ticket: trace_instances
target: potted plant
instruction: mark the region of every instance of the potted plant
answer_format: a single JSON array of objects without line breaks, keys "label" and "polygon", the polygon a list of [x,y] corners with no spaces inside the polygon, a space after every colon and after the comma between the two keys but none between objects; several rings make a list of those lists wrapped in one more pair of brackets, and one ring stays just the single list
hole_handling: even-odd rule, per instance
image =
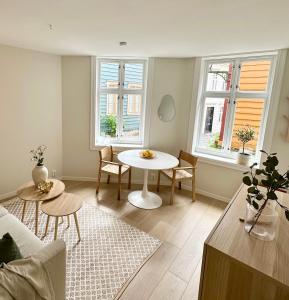
[{"label": "potted plant", "polygon": [[36,161],[36,165],[32,171],[32,178],[36,186],[40,183],[44,181],[47,181],[48,177],[48,170],[44,165],[44,154],[47,149],[48,148],[44,145],[42,145],[37,148],[38,149],[32,150],[30,152],[32,155],[31,161]]},{"label": "potted plant", "polygon": [[112,115],[106,115],[103,120],[103,122],[105,130],[105,134],[111,137],[115,137],[116,135],[116,130],[117,126],[116,121],[116,116]]},{"label": "potted plant", "polygon": [[260,151],[267,156],[265,163],[264,161],[263,164],[264,168],[256,168],[257,162],[250,166],[250,171],[244,173],[243,183],[248,186],[247,202],[245,230],[250,234],[252,234],[256,237],[263,240],[274,240],[278,218],[278,215],[276,209],[276,205],[279,205],[285,212],[286,219],[289,220],[289,209],[280,202],[276,193],[277,190],[288,187],[289,181],[289,170],[281,174],[277,168],[279,162],[276,153],[269,154],[263,150]]},{"label": "potted plant", "polygon": [[247,127],[240,128],[236,131],[236,135],[238,139],[242,144],[242,151],[238,153],[238,164],[245,165],[247,166],[249,164],[250,158],[250,154],[246,153],[245,152],[245,145],[249,142],[255,139],[255,133],[254,129],[249,126],[245,126]]}]

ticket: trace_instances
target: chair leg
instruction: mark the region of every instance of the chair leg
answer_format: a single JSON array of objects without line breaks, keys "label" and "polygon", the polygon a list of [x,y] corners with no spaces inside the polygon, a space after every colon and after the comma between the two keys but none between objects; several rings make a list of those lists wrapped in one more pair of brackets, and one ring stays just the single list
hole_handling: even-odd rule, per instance
[{"label": "chair leg", "polygon": [[182,186],[181,181],[179,181],[178,184],[178,189],[181,190]]},{"label": "chair leg", "polygon": [[24,222],[25,213],[26,209],[26,205],[27,203],[24,199],[23,201],[23,205],[22,216],[21,221]]},{"label": "chair leg", "polygon": [[174,177],[172,181],[171,192],[170,205],[173,205],[174,199],[174,194],[175,184],[175,180]]},{"label": "chair leg", "polygon": [[99,171],[98,176],[96,188],[96,194],[98,194],[100,185],[101,175],[101,171]]},{"label": "chair leg", "polygon": [[121,173],[119,173],[118,176],[118,198],[116,199],[120,200],[121,186]]},{"label": "chair leg", "polygon": [[108,175],[107,178],[107,184],[111,183],[110,182],[110,175]]},{"label": "chair leg", "polygon": [[48,231],[49,225],[50,216],[48,214],[47,216],[47,220],[45,230],[44,236],[46,236]]},{"label": "chair leg", "polygon": [[194,202],[196,200],[195,185],[195,176],[193,176],[192,179],[192,201]]},{"label": "chair leg", "polygon": [[129,168],[129,172],[128,185],[128,189],[131,189],[131,168]]},{"label": "chair leg", "polygon": [[55,218],[55,225],[54,240],[58,239],[57,238],[58,228],[58,221],[59,217],[57,215]]},{"label": "chair leg", "polygon": [[157,184],[157,192],[159,192],[160,188],[160,176],[161,172],[159,169],[158,173]]}]

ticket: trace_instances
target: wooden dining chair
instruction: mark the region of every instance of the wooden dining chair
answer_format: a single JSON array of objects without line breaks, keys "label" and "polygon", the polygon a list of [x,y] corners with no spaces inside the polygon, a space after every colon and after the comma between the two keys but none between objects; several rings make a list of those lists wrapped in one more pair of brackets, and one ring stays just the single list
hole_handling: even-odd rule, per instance
[{"label": "wooden dining chair", "polygon": [[113,150],[112,146],[107,146],[102,149],[98,151],[99,155],[99,159],[98,176],[96,188],[96,195],[99,191],[101,176],[101,174],[104,173],[108,174],[107,180],[107,184],[109,184],[111,175],[117,175],[118,177],[118,198],[116,199],[120,200],[121,186],[121,181],[122,175],[123,175],[128,172],[129,176],[128,181],[128,189],[132,188],[131,187],[131,167],[117,162],[114,162],[114,157],[118,153],[114,153]]},{"label": "wooden dining chair", "polygon": [[[179,161],[179,166],[171,169],[163,170],[158,170],[157,190],[159,193],[160,181],[160,175],[162,174],[164,175],[171,180],[171,193],[170,202],[171,206],[173,204],[174,196],[175,183],[178,182],[178,186],[180,190],[181,188],[181,181],[187,179],[191,179],[192,181],[192,201],[195,201],[195,174],[196,166],[198,158],[192,155],[191,154],[181,150],[178,157]],[[192,166],[181,166],[181,161],[185,161],[187,163],[191,165]],[[191,173],[188,172],[188,170],[191,170]]]}]

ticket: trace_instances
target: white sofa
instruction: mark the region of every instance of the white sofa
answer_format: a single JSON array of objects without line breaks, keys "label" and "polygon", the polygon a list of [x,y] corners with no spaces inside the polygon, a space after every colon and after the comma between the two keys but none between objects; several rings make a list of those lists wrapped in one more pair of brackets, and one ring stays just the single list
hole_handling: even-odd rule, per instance
[{"label": "white sofa", "polygon": [[17,218],[11,214],[4,208],[0,205],[0,239],[5,233],[9,232],[18,246],[22,255],[25,257],[37,254],[43,264],[48,272],[51,279],[55,294],[56,300],[65,300],[65,289],[66,267],[66,248],[65,243],[61,240],[57,240],[45,246],[45,244],[38,238]]}]

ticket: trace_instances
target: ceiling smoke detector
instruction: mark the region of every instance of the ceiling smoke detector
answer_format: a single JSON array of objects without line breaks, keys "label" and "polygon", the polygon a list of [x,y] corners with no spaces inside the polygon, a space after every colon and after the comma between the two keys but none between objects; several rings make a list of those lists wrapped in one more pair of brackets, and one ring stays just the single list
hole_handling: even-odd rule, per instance
[{"label": "ceiling smoke detector", "polygon": [[118,45],[122,46],[126,46],[127,44],[127,42],[123,41],[118,43],[120,44]]}]

